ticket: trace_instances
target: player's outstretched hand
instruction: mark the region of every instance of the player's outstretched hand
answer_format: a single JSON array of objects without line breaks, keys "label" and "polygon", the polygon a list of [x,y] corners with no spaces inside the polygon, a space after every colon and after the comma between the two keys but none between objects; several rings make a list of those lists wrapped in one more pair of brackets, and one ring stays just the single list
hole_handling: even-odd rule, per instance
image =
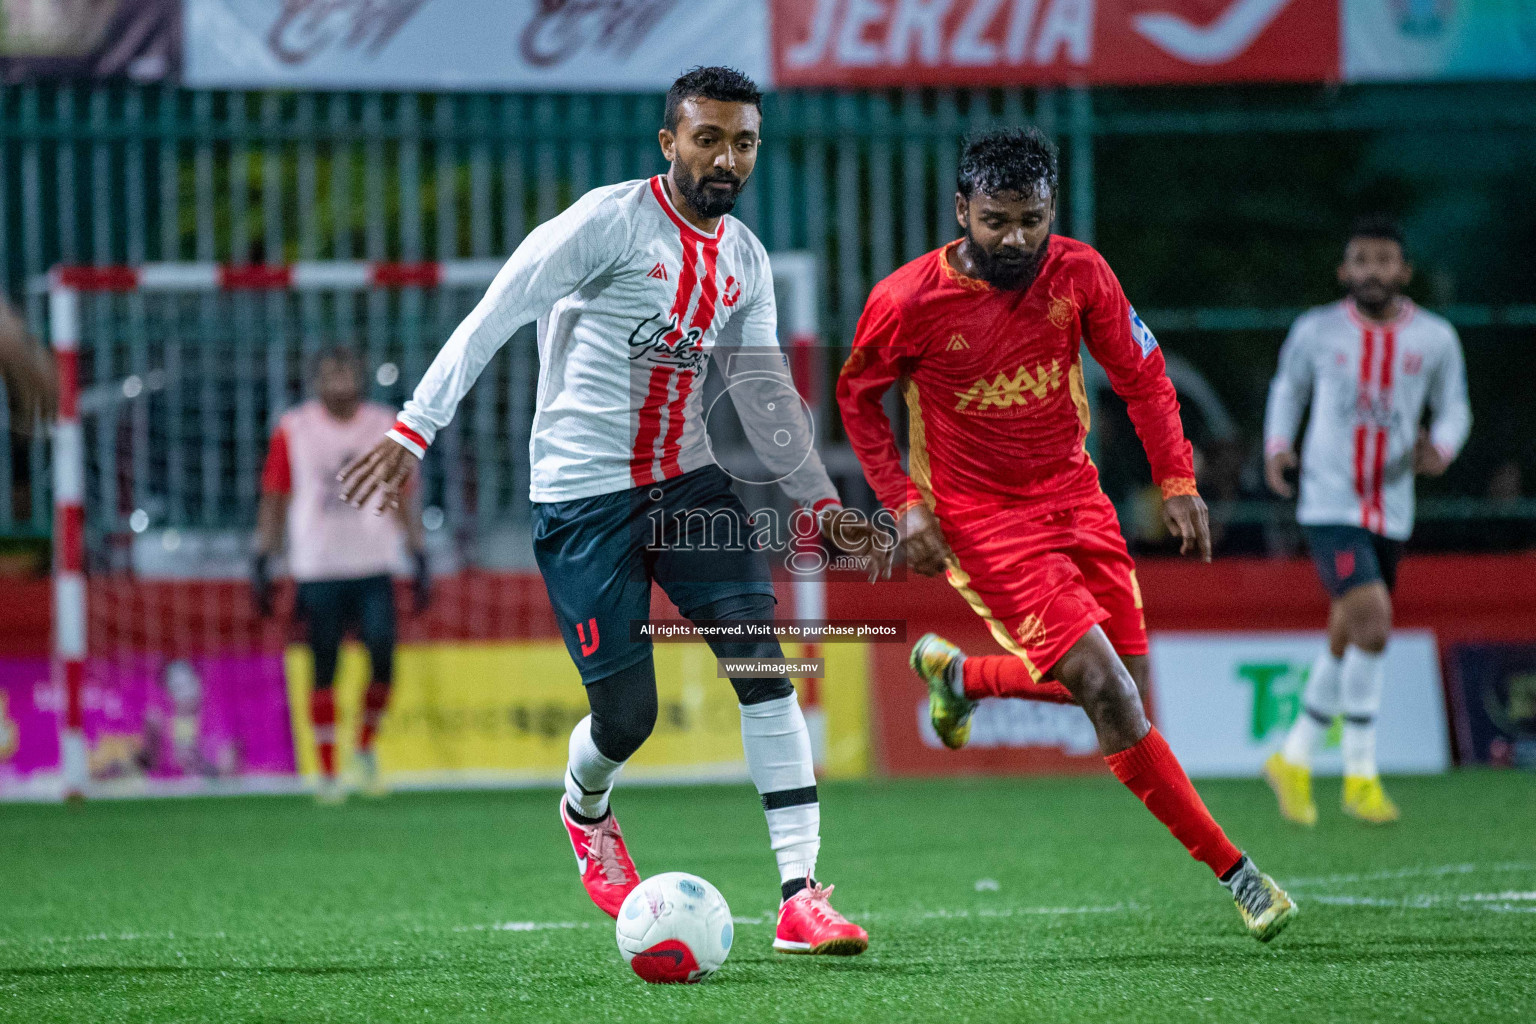
[{"label": "player's outstretched hand", "polygon": [[414,567],[412,592],[413,602],[412,606],[413,614],[418,615],[424,614],[430,608],[432,584],[429,561],[424,550],[413,551],[413,563]]},{"label": "player's outstretched hand", "polygon": [[1448,467],[1449,463],[1430,439],[1427,431],[1421,428],[1415,447],[1414,456],[1414,466],[1417,474],[1435,477],[1442,475]]},{"label": "player's outstretched hand", "polygon": [[917,573],[927,576],[936,576],[944,573],[946,560],[952,555],[936,516],[925,504],[919,503],[907,509],[898,522],[898,544],[904,545],[909,566]]},{"label": "player's outstretched hand", "polygon": [[1265,480],[1271,491],[1283,498],[1291,498],[1294,492],[1292,487],[1285,477],[1286,472],[1297,465],[1296,455],[1290,449],[1272,453],[1266,457],[1264,468]]},{"label": "player's outstretched hand", "polygon": [[820,527],[823,536],[844,553],[865,558],[869,582],[889,577],[894,548],[888,537],[880,531],[872,521],[856,510],[838,508],[824,511],[820,518]]},{"label": "player's outstretched hand", "polygon": [[1207,506],[1198,495],[1178,495],[1165,500],[1163,508],[1164,521],[1171,535],[1181,539],[1180,555],[1188,555],[1198,552],[1202,562],[1211,562],[1212,549]]},{"label": "player's outstretched hand", "polygon": [[274,611],[273,590],[269,572],[270,556],[265,553],[257,553],[253,558],[251,574],[251,592],[253,605],[259,617],[264,619],[272,616]]},{"label": "player's outstretched hand", "polygon": [[405,485],[419,463],[419,459],[402,445],[385,436],[368,452],[345,466],[337,476],[341,485],[340,498],[356,509],[368,508],[376,497],[383,496],[376,510],[378,514],[398,508]]}]

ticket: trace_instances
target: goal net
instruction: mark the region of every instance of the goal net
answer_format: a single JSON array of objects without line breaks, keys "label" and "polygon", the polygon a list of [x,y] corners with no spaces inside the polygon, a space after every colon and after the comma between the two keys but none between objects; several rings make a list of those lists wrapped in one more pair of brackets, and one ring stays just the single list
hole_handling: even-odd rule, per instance
[{"label": "goal net", "polygon": [[[268,440],[280,414],[302,400],[311,358],[334,345],[354,348],[364,359],[369,399],[398,409],[442,342],[479,298],[500,264],[462,261],[425,264],[319,262],[270,267],[164,264],[127,268],[60,268],[34,286],[48,290],[48,332],[58,356],[63,400],[54,449],[55,530],[53,707],[60,733],[55,753],[0,780],[0,795],[79,794],[296,789],[315,764],[307,718],[308,658],[292,614],[292,586],[280,585],[274,615],[258,616],[249,593],[250,552]],[[434,585],[432,607],[416,617],[402,588],[395,695],[377,740],[381,765],[397,785],[491,785],[558,780],[567,733],[586,708],[533,562],[529,532],[528,445],[538,367],[532,327],[527,327],[491,363],[423,464],[420,495]],[[704,779],[743,776],[733,697],[702,645],[657,645],[662,711],[656,735],[636,762],[635,777]],[[829,403],[824,361],[815,358],[815,264],[793,252],[773,257],[784,348],[805,354],[797,370],[813,404]],[[335,683],[343,761],[366,677],[365,655],[348,645]],[[781,589],[780,616],[823,617],[820,578],[802,577]],[[828,742],[819,686],[805,692],[823,753]],[[783,501],[763,487],[747,504]],[[743,439],[711,437],[717,452]],[[863,754],[844,741],[844,761]]]}]

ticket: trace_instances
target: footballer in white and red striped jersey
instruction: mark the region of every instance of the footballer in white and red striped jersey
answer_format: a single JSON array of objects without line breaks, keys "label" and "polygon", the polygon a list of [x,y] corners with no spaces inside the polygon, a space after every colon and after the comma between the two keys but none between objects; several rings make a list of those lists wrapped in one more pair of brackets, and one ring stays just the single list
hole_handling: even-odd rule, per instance
[{"label": "footballer in white and red striped jersey", "polygon": [[[421,457],[494,353],[522,326],[537,319],[540,367],[530,449],[535,553],[570,653],[586,686],[591,712],[573,731],[561,814],[590,897],[612,915],[639,879],[607,802],[614,776],[651,732],[658,708],[650,641],[631,636],[631,623],[648,618],[652,582],[660,585],[685,616],[696,621],[772,620],[775,600],[765,556],[749,544],[746,512],[706,441],[703,383],[712,360],[730,377],[728,390],[754,450],[790,498],[819,515],[841,506],[815,449],[813,422],[795,393],[778,339],[772,274],[764,247],[742,223],[728,215],[755,162],[760,141],[761,97],[753,82],[729,68],[698,68],[677,80],[668,95],[659,138],[668,173],[596,189],[530,233],[499,272],[483,299],[447,340],[387,436],[393,439],[348,470],[343,492],[353,501],[369,501],[374,487],[399,485],[403,458],[394,443]],[[792,686],[784,679],[731,679],[741,706],[745,759],[766,811],[785,906],[802,892],[825,893],[813,877],[819,840],[819,811],[809,735]],[[781,913],[778,947],[803,952],[860,952],[868,936],[821,901],[819,914]],[[783,657],[776,639],[711,642],[720,657]],[[858,550],[870,535],[862,526],[838,538]],[[713,534],[725,523],[732,537],[720,546]],[[658,545],[651,526],[659,520],[666,535]],[[733,364],[753,367],[738,381]]]},{"label": "footballer in white and red striped jersey", "polygon": [[[1305,529],[1319,576],[1333,601],[1328,646],[1314,665],[1304,693],[1303,712],[1265,770],[1288,818],[1310,825],[1317,815],[1310,794],[1310,762],[1318,743],[1339,713],[1344,716],[1345,811],[1370,823],[1394,820],[1398,812],[1380,788],[1374,750],[1374,720],[1381,697],[1384,649],[1391,629],[1391,594],[1404,544],[1413,528],[1415,474],[1439,475],[1455,458],[1468,437],[1471,421],[1462,348],[1453,326],[1401,294],[1411,275],[1398,228],[1388,220],[1373,218],[1357,223],[1347,243],[1338,279],[1350,294],[1344,300],[1308,311],[1296,321],[1283,345],[1266,412],[1266,476],[1272,489],[1289,497],[1285,471],[1295,464],[1294,444],[1303,415],[1310,404],[1310,419],[1300,459],[1299,521]],[[1427,429],[1420,426],[1427,406],[1431,416]]]}]

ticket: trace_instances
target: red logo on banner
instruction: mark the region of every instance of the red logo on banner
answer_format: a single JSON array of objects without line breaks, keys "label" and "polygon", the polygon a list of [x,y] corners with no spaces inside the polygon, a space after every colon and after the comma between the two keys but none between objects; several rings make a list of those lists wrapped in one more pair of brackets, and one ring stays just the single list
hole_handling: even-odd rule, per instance
[{"label": "red logo on banner", "polygon": [[1338,0],[772,0],[772,48],[778,87],[837,86],[1198,83],[1240,81],[1329,81],[1339,79]]}]

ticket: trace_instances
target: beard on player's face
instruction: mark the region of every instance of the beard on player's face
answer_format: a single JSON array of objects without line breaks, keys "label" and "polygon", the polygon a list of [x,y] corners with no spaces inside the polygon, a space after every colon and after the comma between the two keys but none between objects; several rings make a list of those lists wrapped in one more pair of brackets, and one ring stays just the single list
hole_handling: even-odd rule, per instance
[{"label": "beard on player's face", "polygon": [[1340,280],[1357,306],[1372,318],[1384,315],[1391,307],[1409,281],[1411,271],[1404,258],[1400,244],[1393,240],[1370,238],[1357,238],[1350,241],[1346,248],[1344,261],[1340,268]]},{"label": "beard on player's face", "polygon": [[1356,304],[1363,309],[1373,313],[1385,310],[1391,303],[1398,293],[1396,288],[1390,283],[1382,279],[1373,277],[1363,277],[1350,282],[1349,291]]},{"label": "beard on player's face", "polygon": [[[672,177],[687,204],[701,217],[713,218],[722,216],[732,211],[746,180],[729,171],[713,167],[701,177],[696,177],[685,162],[680,159],[673,160]],[[722,183],[730,188],[721,188]]]},{"label": "beard on player's face", "polygon": [[1043,262],[1047,247],[1048,234],[1033,251],[1000,241],[990,251],[981,243],[968,222],[965,235],[967,254],[981,278],[995,287],[1004,290],[1025,290],[1032,284]]}]

